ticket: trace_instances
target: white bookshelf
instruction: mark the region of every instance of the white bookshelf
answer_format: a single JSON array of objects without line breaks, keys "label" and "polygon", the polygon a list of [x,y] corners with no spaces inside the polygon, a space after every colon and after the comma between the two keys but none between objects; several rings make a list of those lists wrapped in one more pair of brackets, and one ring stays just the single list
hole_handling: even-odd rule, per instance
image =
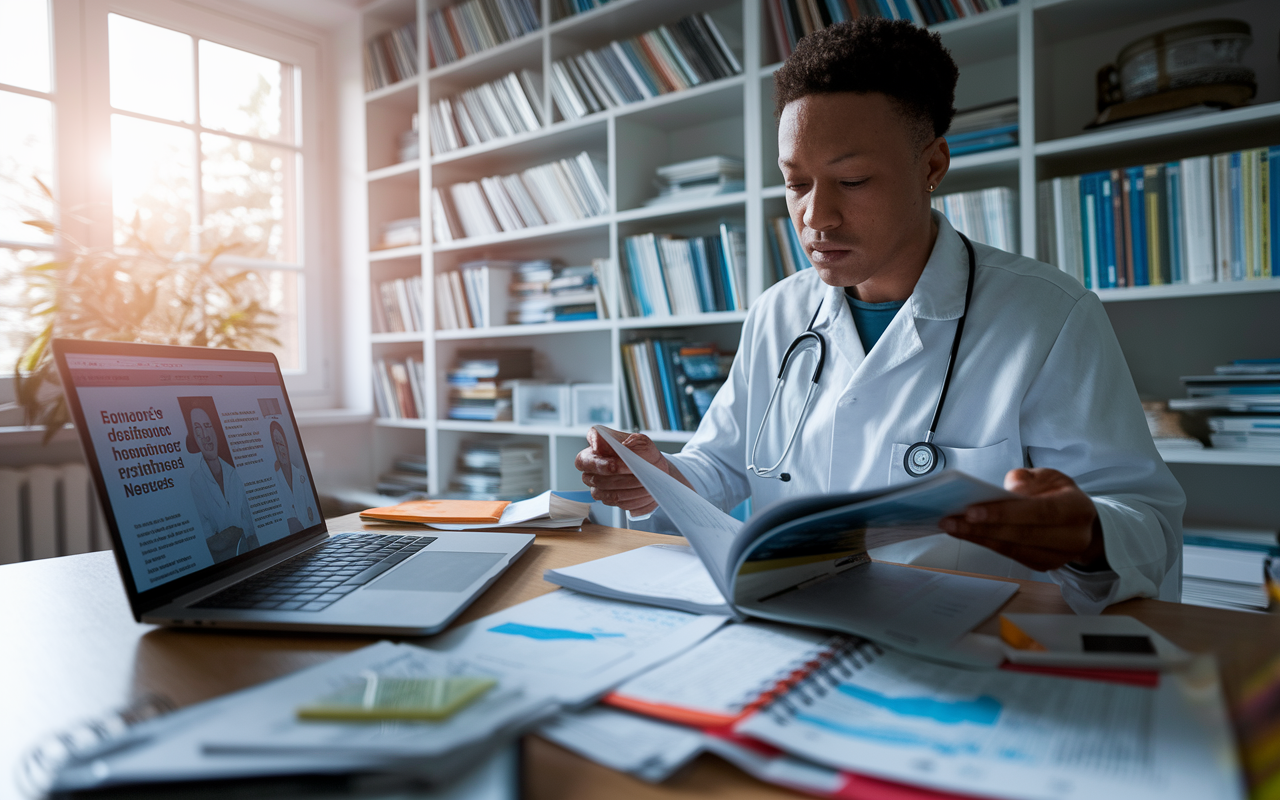
[{"label": "white bookshelf", "polygon": [[[421,43],[419,76],[365,94],[367,154],[358,170],[366,175],[370,243],[386,220],[422,215],[427,236],[430,187],[524,168],[586,150],[606,162],[610,212],[597,218],[439,244],[370,251],[360,268],[367,284],[419,274],[424,278],[423,310],[434,329],[434,275],[476,258],[554,258],[576,265],[601,255],[617,259],[623,237],[648,231],[702,235],[719,219],[736,220],[747,228],[747,297],[752,301],[774,281],[765,231],[767,218],[785,214],[772,108],[773,74],[779,65],[764,0],[616,0],[590,12],[552,21],[549,1],[542,0],[540,31],[427,72],[425,15],[446,0],[380,0],[363,8],[364,38],[416,19]],[[1018,5],[934,26],[960,65],[958,108],[1015,97],[1021,99],[1019,146],[955,158],[940,191],[949,193],[1002,185],[1017,190],[1021,252],[1035,254],[1036,182],[1046,178],[1280,142],[1280,67],[1273,53],[1280,8],[1273,0],[1025,0]],[[1095,71],[1128,42],[1165,27],[1210,18],[1244,18],[1254,29],[1247,60],[1257,73],[1259,93],[1250,107],[1196,117],[1092,132],[1083,130],[1093,113]],[[1232,283],[1143,287],[1101,291],[1142,394],[1157,397],[1180,396],[1177,375],[1199,372],[1231,358],[1275,356],[1276,338],[1253,335],[1257,315],[1280,319],[1280,279]],[[702,11],[712,13],[744,65],[744,74],[568,122],[556,116],[546,75],[553,60]],[[440,383],[461,348],[525,346],[534,348],[536,377],[569,382],[622,383],[621,344],[665,329],[735,350],[745,312],[728,312],[681,318],[618,319],[403,334],[368,334],[370,358],[418,356]],[[521,437],[545,443],[553,488],[581,488],[571,459],[582,446],[586,429],[445,420],[447,391],[431,386],[424,420],[377,420],[375,465],[384,469],[400,451],[427,454],[432,491],[447,490],[461,440],[489,434]],[[553,122],[543,129],[431,157],[424,118],[428,101],[523,68],[544,75],[543,104]],[[645,208],[655,165],[720,153],[744,158],[746,191],[695,203]],[[1280,459],[1210,450],[1166,452],[1169,463],[1252,468],[1280,466]],[[397,164],[396,141],[416,110],[423,110],[421,159]],[[1168,330],[1197,332],[1197,347],[1169,352]],[[648,432],[667,449],[677,450],[689,433]]]}]

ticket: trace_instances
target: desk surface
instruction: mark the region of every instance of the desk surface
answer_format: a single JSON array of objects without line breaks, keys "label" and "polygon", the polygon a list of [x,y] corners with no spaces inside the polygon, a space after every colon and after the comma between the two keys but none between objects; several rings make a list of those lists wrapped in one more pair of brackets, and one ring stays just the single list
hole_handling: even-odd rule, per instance
[{"label": "desk surface", "polygon": [[[103,552],[0,567],[0,794],[0,799],[15,793],[12,775],[23,750],[43,735],[126,704],[141,694],[158,691],[180,705],[192,704],[277,677],[368,644],[374,638],[162,629],[133,622],[111,553]],[[525,795],[533,800],[559,798],[800,797],[757,781],[708,755],[665,784],[653,786],[599,766],[537,738],[526,737]],[[1244,680],[1275,654],[1280,637],[1280,617],[1224,611],[1145,600],[1123,602],[1108,611],[1138,617],[1186,650],[1216,652],[1229,699],[1234,703]],[[540,535],[529,551],[459,618],[462,623],[556,589],[541,579],[544,571],[659,542],[672,542],[672,537],[586,525],[582,533]],[[1021,581],[1021,588],[1003,610],[1017,612],[1068,613],[1056,585]],[[330,521],[331,530],[403,530],[402,526],[364,524],[354,515]],[[994,620],[979,629],[995,634]]]}]

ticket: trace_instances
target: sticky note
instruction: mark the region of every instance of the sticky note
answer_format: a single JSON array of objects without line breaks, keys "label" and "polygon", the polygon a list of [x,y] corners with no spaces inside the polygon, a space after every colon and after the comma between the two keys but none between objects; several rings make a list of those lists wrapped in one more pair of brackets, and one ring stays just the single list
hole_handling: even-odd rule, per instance
[{"label": "sticky note", "polygon": [[498,683],[493,677],[461,676],[414,678],[384,677],[368,672],[331,693],[297,709],[297,718],[305,720],[366,722],[396,720],[442,721],[477,700]]}]

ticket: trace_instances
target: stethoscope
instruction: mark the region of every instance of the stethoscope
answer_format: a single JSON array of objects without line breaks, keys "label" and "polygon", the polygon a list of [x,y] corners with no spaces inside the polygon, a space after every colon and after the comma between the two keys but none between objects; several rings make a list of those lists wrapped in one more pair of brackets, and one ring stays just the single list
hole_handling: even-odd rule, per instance
[{"label": "stethoscope", "polygon": [[[805,330],[793,341],[784,354],[773,391],[764,411],[750,455],[747,469],[758,477],[767,478],[775,477],[784,482],[791,481],[790,473],[777,471],[788,455],[798,437],[825,365],[826,345],[824,337],[812,329],[825,299],[824,295]],[[818,356],[800,414],[790,434],[780,457],[772,466],[761,468],[755,465],[757,452],[772,410],[784,384],[786,371],[792,355],[810,341],[817,346]],[[933,442],[943,406],[949,389],[975,282],[976,268],[975,250],[968,238],[960,234],[968,253],[968,275],[963,313],[958,321],[948,359],[946,371],[933,416],[924,440],[911,445],[904,455],[904,468],[911,477],[923,477],[945,466],[945,456]]]}]

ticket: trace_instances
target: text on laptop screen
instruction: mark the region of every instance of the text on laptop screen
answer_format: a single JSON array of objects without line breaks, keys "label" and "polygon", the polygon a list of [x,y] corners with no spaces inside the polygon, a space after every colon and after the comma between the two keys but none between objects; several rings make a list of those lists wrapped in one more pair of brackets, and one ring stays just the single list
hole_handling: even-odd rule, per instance
[{"label": "text on laptop screen", "polygon": [[195,359],[174,361],[156,358],[68,354],[66,360],[77,392],[137,590],[143,592],[316,525],[322,520],[276,368],[273,363]]}]

